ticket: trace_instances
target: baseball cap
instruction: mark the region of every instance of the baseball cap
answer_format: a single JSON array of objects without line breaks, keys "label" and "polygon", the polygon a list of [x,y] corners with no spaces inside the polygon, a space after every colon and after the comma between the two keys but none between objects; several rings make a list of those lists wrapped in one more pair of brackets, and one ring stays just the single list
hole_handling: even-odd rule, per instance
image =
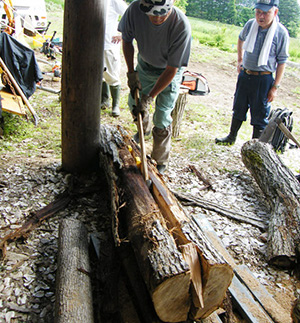
[{"label": "baseball cap", "polygon": [[279,0],[258,0],[255,5],[255,9],[259,9],[266,12],[270,10],[271,8],[275,6],[278,7],[279,3]]},{"label": "baseball cap", "polygon": [[155,16],[162,16],[167,15],[167,13],[171,10],[174,1],[172,0],[159,1],[153,0],[140,0],[140,7],[141,11],[148,15]]}]

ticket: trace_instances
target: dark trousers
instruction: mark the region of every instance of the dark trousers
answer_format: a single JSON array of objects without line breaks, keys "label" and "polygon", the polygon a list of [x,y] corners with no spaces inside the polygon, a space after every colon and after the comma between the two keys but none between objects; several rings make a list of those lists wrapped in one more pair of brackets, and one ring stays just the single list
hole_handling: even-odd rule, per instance
[{"label": "dark trousers", "polygon": [[251,120],[250,122],[252,126],[255,126],[261,129],[264,129],[268,123],[268,118],[271,106],[271,105],[267,100],[268,93],[272,86],[274,80],[272,74],[262,75],[248,75],[242,70],[239,74],[234,97],[233,110],[233,117],[241,121],[246,121],[248,109],[250,109]]}]

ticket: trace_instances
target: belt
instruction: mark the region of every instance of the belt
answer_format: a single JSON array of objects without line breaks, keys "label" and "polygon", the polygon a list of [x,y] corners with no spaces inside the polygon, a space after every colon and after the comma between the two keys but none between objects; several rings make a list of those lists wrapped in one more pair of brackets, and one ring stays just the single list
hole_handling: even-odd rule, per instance
[{"label": "belt", "polygon": [[253,71],[243,68],[245,69],[243,69],[246,74],[251,75],[257,75],[255,76],[262,75],[267,75],[272,74],[272,72],[266,71]]}]

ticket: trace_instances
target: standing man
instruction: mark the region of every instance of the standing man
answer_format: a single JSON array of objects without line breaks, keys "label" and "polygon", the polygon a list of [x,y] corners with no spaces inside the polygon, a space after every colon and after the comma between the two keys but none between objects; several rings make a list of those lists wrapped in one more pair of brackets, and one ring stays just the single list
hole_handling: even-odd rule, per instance
[{"label": "standing man", "polygon": [[119,17],[123,15],[127,8],[127,4],[122,0],[108,0],[107,6],[106,21],[105,35],[104,46],[104,67],[102,87],[101,106],[102,109],[108,108],[110,105],[109,101],[111,93],[112,99],[112,115],[117,118],[120,114],[120,110],[119,107],[121,83],[120,76],[121,61],[120,60],[120,49],[121,35],[119,35],[117,30],[118,22]]},{"label": "standing man", "polygon": [[[239,74],[234,98],[232,122],[229,135],[224,138],[215,138],[216,144],[226,144],[230,145],[234,144],[239,130],[243,121],[246,121],[247,112],[250,107],[251,123],[253,130],[252,138],[259,138],[264,129],[268,123],[268,118],[271,106],[271,102],[275,99],[284,73],[285,66],[288,56],[289,35],[285,27],[280,23],[277,15],[278,11],[279,0],[257,0],[255,7],[255,18],[248,21],[245,25],[239,36],[237,48],[238,54],[237,70]],[[275,78],[272,76],[275,72]]]},{"label": "standing man", "polygon": [[[128,70],[127,77],[130,90],[128,102],[131,111],[136,120],[137,113],[141,112],[143,119],[143,127],[146,134],[150,134],[151,124],[149,116],[149,108],[155,97],[155,109],[153,117],[153,146],[151,156],[157,163],[157,168],[160,173],[164,172],[168,163],[171,148],[172,120],[171,113],[178,97],[184,66],[188,65],[191,43],[191,28],[187,17],[177,8],[173,6],[173,0],[156,1],[152,0],[137,0],[132,2],[123,16],[119,24],[119,29],[122,33],[123,45],[123,51]],[[133,42],[134,38],[137,43],[138,52],[136,70],[134,66],[134,49]],[[137,88],[141,91],[139,103],[136,107],[134,95]],[[138,142],[138,132],[133,138]]]}]

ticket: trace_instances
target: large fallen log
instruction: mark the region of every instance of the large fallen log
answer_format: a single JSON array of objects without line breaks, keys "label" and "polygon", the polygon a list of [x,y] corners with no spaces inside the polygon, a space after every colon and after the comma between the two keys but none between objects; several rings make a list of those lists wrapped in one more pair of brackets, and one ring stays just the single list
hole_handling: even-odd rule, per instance
[{"label": "large fallen log", "polygon": [[[163,321],[170,322],[175,322],[186,321],[190,306],[190,297],[189,293],[190,283],[190,271],[188,266],[182,255],[177,249],[173,236],[169,234],[165,221],[148,188],[136,165],[135,160],[129,151],[127,146],[122,139],[120,143],[120,133],[112,128],[106,128],[102,127],[101,138],[101,145],[107,153],[113,147],[115,158],[109,155],[101,155],[101,163],[105,170],[111,187],[117,188],[117,196],[115,200],[122,199],[125,204],[121,210],[122,214],[126,219],[127,233],[139,265],[140,270],[153,302],[156,311],[158,315]],[[115,159],[115,165],[112,163]]]},{"label": "large fallen log", "polygon": [[300,186],[298,181],[289,168],[285,166],[277,154],[273,150],[271,145],[254,140],[245,143],[242,148],[242,159],[245,165],[256,181],[270,206],[270,216],[268,230],[268,240],[267,257],[269,262],[274,265],[285,268],[289,268],[297,262],[299,263],[300,247]]},{"label": "large fallen log", "polygon": [[[112,209],[118,216],[113,215],[113,231],[117,235],[115,241],[120,244],[124,234],[119,235],[120,227],[124,227],[125,218],[126,232],[132,246],[142,275],[151,297],[156,313],[163,322],[176,322],[185,321],[189,315],[193,318],[207,317],[220,306],[233,276],[232,268],[214,251],[213,246],[208,243],[198,230],[184,213],[174,196],[169,192],[158,174],[148,161],[149,174],[153,184],[153,197],[150,192],[137,167],[135,157],[139,152],[137,146],[130,139],[122,129],[106,126],[101,129],[101,151],[100,156],[101,168],[104,168],[111,189]],[[130,143],[132,149],[127,149]]]}]

